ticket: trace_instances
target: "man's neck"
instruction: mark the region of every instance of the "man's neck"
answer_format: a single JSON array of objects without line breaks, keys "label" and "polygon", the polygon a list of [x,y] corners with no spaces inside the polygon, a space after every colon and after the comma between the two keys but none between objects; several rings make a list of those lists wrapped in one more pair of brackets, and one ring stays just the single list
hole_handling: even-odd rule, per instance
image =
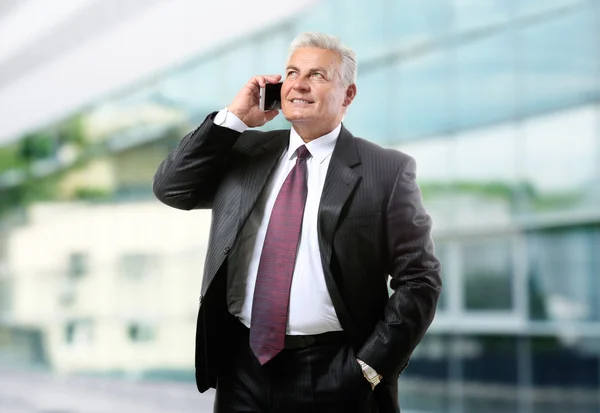
[{"label": "man's neck", "polygon": [[339,122],[334,125],[330,125],[323,127],[315,127],[314,125],[300,124],[299,123],[293,124],[293,127],[296,132],[302,139],[305,143],[309,143],[309,142],[319,138],[331,132],[338,126]]}]

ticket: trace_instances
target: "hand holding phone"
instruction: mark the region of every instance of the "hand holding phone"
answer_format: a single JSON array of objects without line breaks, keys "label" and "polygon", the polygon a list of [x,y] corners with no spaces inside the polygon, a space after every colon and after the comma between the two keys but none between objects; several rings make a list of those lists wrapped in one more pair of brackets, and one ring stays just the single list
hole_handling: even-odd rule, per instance
[{"label": "hand holding phone", "polygon": [[[273,119],[280,112],[276,109],[268,109],[269,105],[263,107],[264,110],[261,110],[261,89],[266,89],[268,84],[276,86],[281,79],[281,75],[265,75],[252,77],[242,89],[238,93],[231,104],[226,107],[249,127],[258,127]],[[262,94],[266,99],[267,95],[266,91]]]}]

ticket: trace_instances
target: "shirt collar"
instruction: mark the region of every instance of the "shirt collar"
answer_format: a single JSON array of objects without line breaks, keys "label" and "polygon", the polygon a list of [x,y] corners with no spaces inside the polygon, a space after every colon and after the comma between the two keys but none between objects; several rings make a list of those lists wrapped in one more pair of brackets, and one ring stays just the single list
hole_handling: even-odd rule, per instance
[{"label": "shirt collar", "polygon": [[341,129],[341,122],[337,127],[327,134],[322,136],[307,143],[306,144],[292,126],[291,128],[288,149],[286,156],[286,159],[291,160],[296,154],[297,149],[305,144],[315,162],[322,163],[333,151]]}]

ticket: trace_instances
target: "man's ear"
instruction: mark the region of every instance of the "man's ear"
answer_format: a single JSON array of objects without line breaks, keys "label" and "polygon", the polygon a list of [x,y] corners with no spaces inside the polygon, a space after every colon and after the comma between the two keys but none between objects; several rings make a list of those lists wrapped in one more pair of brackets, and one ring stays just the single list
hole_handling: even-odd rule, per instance
[{"label": "man's ear", "polygon": [[354,99],[356,95],[357,91],[356,85],[352,83],[346,90],[346,95],[344,99],[343,106],[347,107],[348,106],[349,106]]}]

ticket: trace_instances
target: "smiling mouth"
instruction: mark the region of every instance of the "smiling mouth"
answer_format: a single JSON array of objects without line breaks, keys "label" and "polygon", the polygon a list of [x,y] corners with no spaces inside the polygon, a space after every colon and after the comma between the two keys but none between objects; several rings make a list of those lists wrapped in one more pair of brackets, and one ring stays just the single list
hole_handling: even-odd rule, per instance
[{"label": "smiling mouth", "polygon": [[292,104],[293,103],[306,104],[311,104],[314,102],[308,101],[310,100],[300,99],[291,99]]}]

